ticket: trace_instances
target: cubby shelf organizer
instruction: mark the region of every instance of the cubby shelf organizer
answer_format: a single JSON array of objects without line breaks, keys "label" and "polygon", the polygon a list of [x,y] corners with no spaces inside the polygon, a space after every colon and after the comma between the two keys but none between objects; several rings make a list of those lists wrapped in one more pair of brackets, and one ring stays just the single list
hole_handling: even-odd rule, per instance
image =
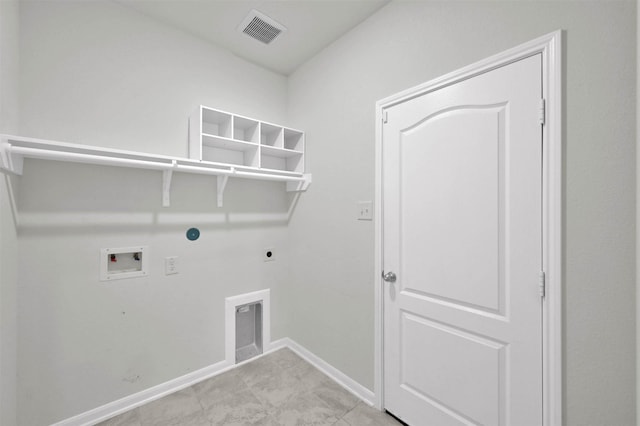
[{"label": "cubby shelf organizer", "polygon": [[298,130],[277,125],[200,105],[189,118],[189,156],[193,160],[221,163],[245,167],[267,173],[276,173],[281,175],[302,176],[304,172],[304,152],[305,146],[304,133]]},{"label": "cubby shelf organizer", "polygon": [[155,170],[162,171],[162,205],[166,207],[170,205],[170,191],[173,172],[180,172],[217,176],[217,203],[220,208],[223,202],[223,194],[229,177],[286,182],[287,191],[305,191],[311,182],[311,175],[300,172],[289,172],[281,170],[262,169],[235,164],[229,164],[129,151],[112,149],[17,136],[0,135],[0,168],[5,172],[16,175],[22,175],[24,158],[29,158],[112,166]]}]

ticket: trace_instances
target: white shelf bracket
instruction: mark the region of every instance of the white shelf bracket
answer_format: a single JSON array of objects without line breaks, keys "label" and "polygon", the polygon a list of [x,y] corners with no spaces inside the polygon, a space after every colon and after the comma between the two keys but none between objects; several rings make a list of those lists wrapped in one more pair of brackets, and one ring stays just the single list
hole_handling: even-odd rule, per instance
[{"label": "white shelf bracket", "polygon": [[286,187],[287,192],[298,192],[307,190],[312,181],[312,175],[309,173],[303,175],[303,180],[297,181],[287,182]]},{"label": "white shelf bracket", "polygon": [[[223,204],[223,199],[224,193],[229,176],[229,175],[224,174],[226,175],[219,175],[216,177],[217,181],[217,206],[222,208]],[[232,168],[232,172],[234,172],[234,169]]]},{"label": "white shelf bracket", "polygon": [[8,149],[10,146],[5,138],[0,139],[0,168],[5,172],[13,172],[10,170],[8,154]]},{"label": "white shelf bracket", "polygon": [[11,145],[8,140],[8,138],[0,138],[0,169],[2,172],[17,175],[22,175],[23,169],[23,157],[20,155],[12,155],[11,150]]},{"label": "white shelf bracket", "polygon": [[[163,187],[162,188],[162,207],[170,207],[170,191],[173,173],[173,169],[169,169],[167,170],[163,170],[162,183]],[[176,167],[177,161],[172,159],[172,167]]]}]

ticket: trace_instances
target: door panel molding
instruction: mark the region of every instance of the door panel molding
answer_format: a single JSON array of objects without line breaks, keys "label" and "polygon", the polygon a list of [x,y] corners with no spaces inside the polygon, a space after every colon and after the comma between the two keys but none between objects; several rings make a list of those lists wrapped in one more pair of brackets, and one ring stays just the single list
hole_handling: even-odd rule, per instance
[{"label": "door panel molding", "polygon": [[[405,347],[401,347],[401,386],[435,408],[455,418],[462,419],[470,424],[503,424],[507,414],[506,391],[506,380],[509,344],[478,334],[472,330],[467,330],[441,323],[410,313],[403,312],[403,333],[409,333],[412,328],[422,336],[426,333],[435,344],[433,350],[423,354]],[[439,365],[439,368],[445,368],[444,364],[453,364],[458,377],[429,376],[427,370],[421,367],[425,362]],[[464,398],[467,403],[464,413],[455,409],[449,401],[458,397],[462,393],[467,393],[470,397]],[[475,378],[464,387],[453,389],[446,386],[445,380],[461,381],[471,376]],[[449,355],[453,350],[473,354],[465,363],[460,363]],[[497,388],[491,387],[492,379],[499,384]],[[477,400],[470,396],[482,394],[482,398]],[[403,343],[410,339],[401,339]],[[416,330],[421,326],[424,330]]]},{"label": "door panel molding", "polygon": [[[506,274],[504,262],[504,247],[507,243],[503,220],[495,221],[494,226],[477,227],[478,216],[503,218],[505,211],[505,151],[507,147],[504,113],[506,108],[468,108],[464,105],[446,108],[407,128],[417,137],[412,138],[407,129],[399,129],[400,180],[407,183],[400,195],[400,210],[413,212],[404,216],[401,222],[400,250],[404,253],[399,270],[403,277],[400,281],[401,289],[504,316],[506,315]],[[407,184],[422,172],[424,181],[443,182],[458,178],[460,186],[473,187],[484,194],[488,205],[482,208],[476,202],[451,191],[432,193],[426,199],[422,184],[417,188]],[[404,248],[415,239],[428,240],[438,239],[441,243],[436,251],[419,260],[412,257],[410,250]],[[478,162],[482,163],[481,173],[471,176],[459,175],[459,170],[444,166],[443,156],[454,157],[460,169],[472,167]],[[406,266],[415,265],[430,270],[429,286],[420,288],[412,286],[419,281],[420,272]],[[473,267],[464,270],[456,267],[461,258],[473,259]],[[467,282],[463,289],[447,285],[446,276],[455,281]],[[451,140],[440,139],[436,135],[444,129],[455,134]],[[436,205],[448,205],[449,215],[438,214]],[[490,146],[478,139],[479,133],[492,141]],[[474,135],[467,134],[466,129],[474,126]],[[417,225],[424,222],[430,224],[421,228]],[[421,158],[420,163],[413,162],[414,158]],[[461,244],[470,240],[475,244]],[[500,239],[492,238],[499,233]],[[413,229],[409,234],[404,229]],[[408,234],[410,242],[404,238]],[[467,291],[473,287],[477,291]]]},{"label": "door panel molding", "polygon": [[562,341],[563,337],[562,322],[562,131],[562,31],[558,30],[438,78],[383,99],[376,103],[376,189],[374,222],[375,232],[375,371],[374,384],[375,406],[381,410],[384,406],[383,314],[382,245],[383,220],[382,179],[382,136],[383,117],[387,108],[537,54],[542,55],[542,96],[545,100],[544,119],[545,124],[542,128],[543,151],[542,192],[542,261],[545,274],[546,294],[542,305],[543,321],[543,425],[553,426],[562,424]]},{"label": "door panel molding", "polygon": [[[490,112],[494,110],[501,113],[506,107],[508,103],[502,102],[501,103],[491,104],[480,104],[458,105],[438,111],[435,113],[428,116],[406,129],[402,129],[403,132],[408,132],[417,128],[428,122],[446,115],[478,110]],[[389,106],[385,106],[386,109]]]}]

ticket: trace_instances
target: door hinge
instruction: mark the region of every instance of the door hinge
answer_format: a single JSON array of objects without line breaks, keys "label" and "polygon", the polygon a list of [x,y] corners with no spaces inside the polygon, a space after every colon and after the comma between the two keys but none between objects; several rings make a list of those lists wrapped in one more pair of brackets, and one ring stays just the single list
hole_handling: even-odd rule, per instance
[{"label": "door hinge", "polygon": [[539,123],[544,126],[546,122],[546,104],[545,99],[540,99],[539,108]]},{"label": "door hinge", "polygon": [[385,109],[382,113],[382,120],[383,124],[387,124],[388,122],[388,113]]},{"label": "door hinge", "polygon": [[546,275],[544,271],[540,271],[539,276],[539,286],[540,296],[541,298],[545,298],[546,292]]}]

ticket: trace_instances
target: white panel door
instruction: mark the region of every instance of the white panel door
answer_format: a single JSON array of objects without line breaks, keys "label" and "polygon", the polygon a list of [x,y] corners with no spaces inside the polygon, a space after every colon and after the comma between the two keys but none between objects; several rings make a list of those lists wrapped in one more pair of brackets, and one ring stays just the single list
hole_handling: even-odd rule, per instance
[{"label": "white panel door", "polygon": [[481,425],[538,425],[542,423],[542,304],[538,282],[541,269],[542,197],[542,144],[539,112],[542,89],[541,56],[535,55],[387,108],[387,122],[383,127],[383,266],[397,276],[396,282],[384,282],[384,408],[412,426]]}]

